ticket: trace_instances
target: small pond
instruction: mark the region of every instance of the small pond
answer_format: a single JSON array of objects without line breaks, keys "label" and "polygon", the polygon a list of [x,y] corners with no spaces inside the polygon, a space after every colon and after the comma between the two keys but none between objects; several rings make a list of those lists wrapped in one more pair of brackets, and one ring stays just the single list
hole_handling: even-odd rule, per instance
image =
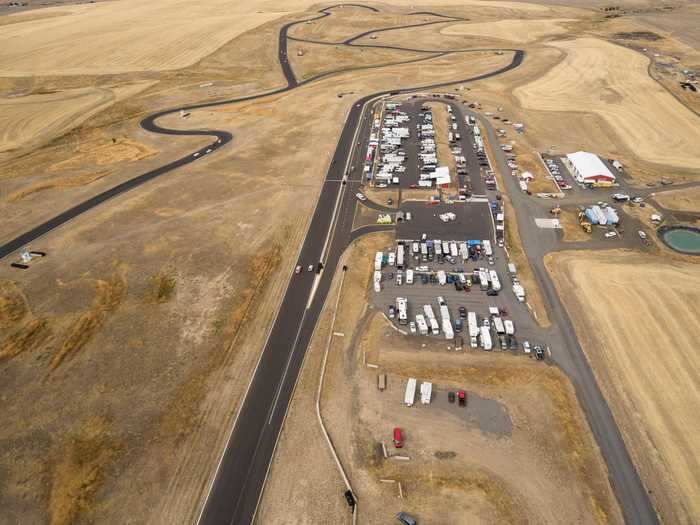
[{"label": "small pond", "polygon": [[659,229],[658,233],[660,237],[668,246],[677,251],[688,254],[700,255],[700,229],[687,226],[677,226],[675,227],[663,227]]}]

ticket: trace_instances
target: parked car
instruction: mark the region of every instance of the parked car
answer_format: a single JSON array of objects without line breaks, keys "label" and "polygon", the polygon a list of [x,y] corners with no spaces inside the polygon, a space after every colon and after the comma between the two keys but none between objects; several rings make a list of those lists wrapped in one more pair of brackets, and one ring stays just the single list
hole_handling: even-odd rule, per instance
[{"label": "parked car", "polygon": [[401,448],[403,447],[403,443],[401,430],[399,427],[395,427],[393,431],[393,441],[395,448]]},{"label": "parked car", "polygon": [[412,321],[409,323],[409,327],[410,333],[414,334],[417,332],[416,323]]},{"label": "parked car", "polygon": [[535,347],[534,345],[534,350],[535,356],[537,360],[543,360],[544,358],[544,352],[541,346],[537,345]]},{"label": "parked car", "polygon": [[454,403],[455,401],[455,393],[451,391],[449,392],[448,393],[448,402],[450,403]]},{"label": "parked car", "polygon": [[361,201],[365,201],[366,199],[366,198],[363,194],[358,192],[356,195],[357,199]]},{"label": "parked car", "polygon": [[297,265],[295,269],[295,274],[299,274],[301,272],[302,268],[302,266],[301,265]]},{"label": "parked car", "polygon": [[462,406],[466,406],[467,399],[465,390],[459,390],[457,396],[459,401],[459,405]]},{"label": "parked car", "polygon": [[606,232],[604,236],[607,238],[612,238],[617,236],[617,233],[614,231],[608,231],[610,232]]},{"label": "parked car", "polygon": [[307,268],[308,273],[309,272],[313,272],[313,267],[314,269],[313,265],[309,265]]},{"label": "parked car", "polygon": [[527,341],[527,340],[523,342],[523,349],[526,354],[530,354],[531,352],[531,347],[529,341]]},{"label": "parked car", "polygon": [[393,204],[393,199],[390,197],[388,197],[386,202],[389,206]]},{"label": "parked car", "polygon": [[396,519],[403,525],[416,525],[417,523],[416,519],[411,516],[410,515],[403,512],[399,512],[396,516]]},{"label": "parked car", "polygon": [[458,310],[459,311],[459,315],[461,319],[466,319],[467,317],[467,311],[465,307],[464,306],[460,306]]},{"label": "parked car", "polygon": [[390,319],[394,319],[395,317],[395,307],[392,305],[391,304],[388,308],[388,316]]}]

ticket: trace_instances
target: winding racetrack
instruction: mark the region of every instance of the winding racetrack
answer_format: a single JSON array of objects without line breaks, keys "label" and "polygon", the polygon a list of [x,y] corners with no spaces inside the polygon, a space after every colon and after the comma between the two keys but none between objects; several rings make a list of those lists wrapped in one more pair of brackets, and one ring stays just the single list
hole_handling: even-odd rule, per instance
[{"label": "winding racetrack", "polygon": [[[310,264],[323,261],[325,269],[319,274],[303,272],[299,275],[290,275],[288,286],[217,469],[199,519],[199,524],[252,523],[287,409],[303,360],[304,355],[320,314],[340,256],[353,239],[370,232],[387,230],[381,226],[369,226],[351,231],[356,201],[354,197],[361,180],[361,162],[353,163],[355,140],[368,123],[363,114],[371,102],[390,92],[381,92],[365,96],[353,104],[340,137],[300,253],[299,263]],[[279,31],[278,56],[287,86],[250,96],[180,107],[159,112],[144,119],[140,126],[151,132],[176,136],[210,136],[214,139],[209,145],[165,165],[131,179],[82,202],[0,246],[0,259],[110,199],[213,153],[233,140],[232,133],[216,130],[179,130],[162,127],[157,122],[160,118],[182,110],[190,111],[257,99],[292,90],[325,77],[350,71],[369,69],[361,67],[327,72],[299,82],[287,57],[287,41],[292,38],[287,34],[294,25],[331,16],[336,5],[320,10],[318,16],[285,24]],[[612,447],[614,455],[624,457],[609,473],[626,518],[630,523],[655,523],[656,516],[620,439],[598,443],[603,447]],[[458,21],[462,19],[426,12],[412,14],[436,16],[440,20],[367,31],[338,43],[316,42],[320,44],[395,49],[426,53],[425,57],[373,67],[420,62],[455,53],[471,53],[496,49],[427,50],[354,43],[359,39],[372,33]],[[489,73],[443,83],[393,90],[391,94],[413,92],[484,79],[501,74],[518,67],[526,56],[522,50],[502,49],[513,53],[510,64]],[[342,4],[376,12],[376,8],[353,4]],[[589,418],[596,415],[583,405]],[[347,173],[347,185],[340,182]],[[347,170],[352,163],[358,169]],[[618,482],[625,485],[621,491]]]}]

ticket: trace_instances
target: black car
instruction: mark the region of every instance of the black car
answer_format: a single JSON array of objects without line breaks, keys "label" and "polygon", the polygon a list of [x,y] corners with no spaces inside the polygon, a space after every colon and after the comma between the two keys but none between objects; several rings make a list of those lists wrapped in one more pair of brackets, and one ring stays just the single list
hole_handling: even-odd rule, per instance
[{"label": "black car", "polygon": [[455,393],[451,391],[449,392],[448,393],[448,399],[449,403],[454,403],[455,401]]},{"label": "black car", "polygon": [[487,296],[498,296],[498,292],[496,290],[490,289],[486,292]]},{"label": "black car", "polygon": [[461,319],[466,319],[467,317],[467,311],[465,307],[464,306],[460,306],[459,309],[459,315]]}]

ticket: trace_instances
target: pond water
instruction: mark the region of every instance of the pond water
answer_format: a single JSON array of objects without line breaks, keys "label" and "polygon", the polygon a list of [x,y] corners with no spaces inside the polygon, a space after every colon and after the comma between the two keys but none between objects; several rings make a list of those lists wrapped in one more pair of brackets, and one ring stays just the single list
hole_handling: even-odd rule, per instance
[{"label": "pond water", "polygon": [[690,254],[700,254],[700,230],[687,227],[679,227],[675,228],[670,228],[661,233],[661,237],[666,244],[677,251]]}]

